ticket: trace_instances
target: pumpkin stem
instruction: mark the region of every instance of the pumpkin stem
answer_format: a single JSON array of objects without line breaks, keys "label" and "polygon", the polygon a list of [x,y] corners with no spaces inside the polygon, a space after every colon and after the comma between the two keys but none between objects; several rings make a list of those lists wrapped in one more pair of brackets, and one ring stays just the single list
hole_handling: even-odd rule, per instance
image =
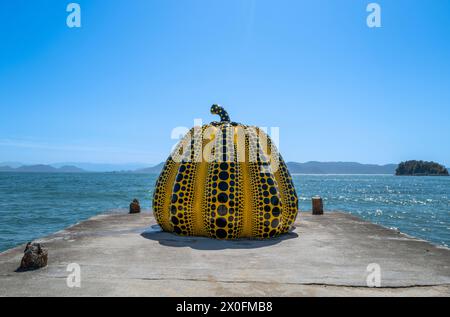
[{"label": "pumpkin stem", "polygon": [[224,108],[219,105],[214,104],[211,108],[211,113],[214,114],[219,115],[221,119],[221,122],[230,122],[230,119],[228,114],[225,110]]}]

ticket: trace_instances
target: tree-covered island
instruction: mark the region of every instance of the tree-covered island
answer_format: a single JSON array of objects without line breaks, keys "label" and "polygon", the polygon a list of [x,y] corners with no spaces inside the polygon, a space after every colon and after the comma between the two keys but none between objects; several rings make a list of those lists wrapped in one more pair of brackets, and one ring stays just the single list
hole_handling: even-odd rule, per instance
[{"label": "tree-covered island", "polygon": [[410,161],[401,162],[398,166],[396,170],[396,175],[399,176],[449,176],[449,172],[448,172],[447,168],[442,165],[435,162],[420,161],[412,160]]}]

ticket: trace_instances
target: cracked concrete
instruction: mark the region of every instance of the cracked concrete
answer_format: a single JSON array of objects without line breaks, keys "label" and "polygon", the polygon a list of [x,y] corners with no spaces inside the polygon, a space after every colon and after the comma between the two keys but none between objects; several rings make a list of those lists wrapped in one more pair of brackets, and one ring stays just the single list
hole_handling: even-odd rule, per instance
[{"label": "cracked concrete", "polygon": [[[101,215],[40,240],[49,250],[49,266],[41,270],[19,273],[15,272],[20,262],[24,246],[12,249],[0,254],[0,296],[450,296],[450,250],[432,245],[428,243],[370,223],[344,213],[328,213],[323,216],[301,214],[295,230],[287,235],[268,241],[219,241],[194,237],[185,238],[166,233],[155,232],[148,229],[156,223],[151,213],[132,215],[118,213]],[[78,263],[81,268],[81,288],[69,288],[66,283],[67,275],[67,265],[71,263]],[[376,262],[381,268],[381,288],[367,288],[367,265]]]}]

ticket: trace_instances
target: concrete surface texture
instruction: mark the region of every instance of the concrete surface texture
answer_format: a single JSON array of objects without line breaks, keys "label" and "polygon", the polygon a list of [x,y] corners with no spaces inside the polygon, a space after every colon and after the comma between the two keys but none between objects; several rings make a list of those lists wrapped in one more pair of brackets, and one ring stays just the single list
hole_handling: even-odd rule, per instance
[{"label": "concrete surface texture", "polygon": [[[40,270],[25,272],[15,272],[20,263],[24,245],[0,254],[0,296],[450,296],[450,250],[434,246],[428,243],[364,221],[350,215],[338,212],[317,216],[301,213],[293,233],[275,239],[264,241],[219,241],[195,237],[187,238],[156,231],[151,228],[156,222],[150,212],[130,215],[124,214],[109,214],[97,216],[51,236],[39,240],[49,251],[49,266]],[[380,266],[381,288],[367,288],[367,276],[374,272],[366,270],[371,262]],[[71,273],[66,270],[71,263],[77,263],[80,267],[81,287],[68,287],[67,280]]]}]

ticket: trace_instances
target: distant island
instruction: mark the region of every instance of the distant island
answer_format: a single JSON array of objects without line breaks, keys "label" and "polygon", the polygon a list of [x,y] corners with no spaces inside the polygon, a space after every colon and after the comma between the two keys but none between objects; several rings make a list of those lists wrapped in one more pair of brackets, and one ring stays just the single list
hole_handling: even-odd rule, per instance
[{"label": "distant island", "polygon": [[5,172],[26,173],[83,173],[87,171],[74,166],[63,166],[58,168],[48,165],[39,164],[41,165],[27,165],[16,167],[4,166],[0,166],[0,172]]},{"label": "distant island", "polygon": [[162,170],[165,164],[164,162],[161,163],[155,166],[146,168],[138,169],[134,171],[135,173],[152,174],[157,174],[161,173]]},{"label": "distant island", "polygon": [[396,170],[395,175],[400,176],[449,176],[448,170],[442,165],[435,162],[420,161],[412,160],[410,161],[401,162],[398,166]]},{"label": "distant island", "polygon": [[24,164],[20,162],[0,162],[0,172],[19,172],[34,173],[32,172],[41,173],[87,173],[91,172],[96,173],[105,173],[112,172],[127,173],[139,170],[152,166],[151,164],[137,163],[120,163],[116,164],[112,163],[97,163],[75,162],[70,162],[46,164]]}]

